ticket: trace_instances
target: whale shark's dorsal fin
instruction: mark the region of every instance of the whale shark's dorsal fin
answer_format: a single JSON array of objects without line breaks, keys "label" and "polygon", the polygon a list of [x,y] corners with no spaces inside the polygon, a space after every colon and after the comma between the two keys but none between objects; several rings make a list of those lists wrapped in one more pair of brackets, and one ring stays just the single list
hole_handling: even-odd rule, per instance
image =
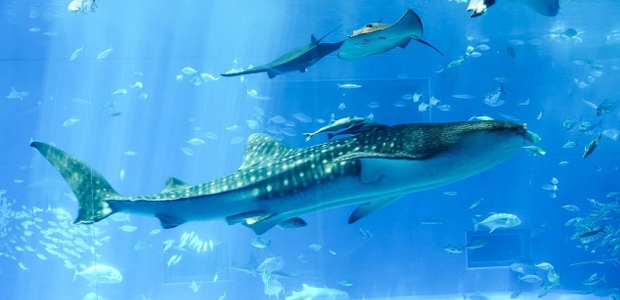
[{"label": "whale shark's dorsal fin", "polygon": [[259,133],[254,133],[248,137],[243,161],[239,169],[240,170],[272,160],[290,153],[296,149],[289,146],[276,140],[276,139],[268,135]]},{"label": "whale shark's dorsal fin", "polygon": [[182,181],[178,179],[173,177],[169,177],[166,181],[166,185],[165,187],[161,192],[161,193],[165,193],[170,192],[174,190],[190,187],[191,186]]}]

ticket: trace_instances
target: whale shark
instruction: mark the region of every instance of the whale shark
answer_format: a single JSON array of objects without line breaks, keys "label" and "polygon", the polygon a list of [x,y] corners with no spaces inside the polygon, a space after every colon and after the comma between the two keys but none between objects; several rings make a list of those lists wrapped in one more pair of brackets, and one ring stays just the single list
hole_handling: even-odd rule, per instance
[{"label": "whale shark", "polygon": [[471,12],[471,16],[472,18],[480,16],[486,12],[488,8],[496,4],[497,1],[501,3],[510,2],[519,2],[524,4],[529,7],[536,12],[542,15],[552,17],[558,15],[560,8],[559,4],[559,0],[475,0],[470,0],[467,9],[468,12]]},{"label": "whale shark", "polygon": [[504,121],[490,120],[486,121],[439,123],[415,123],[395,125],[308,147],[295,148],[278,141],[268,135],[256,133],[249,136],[241,167],[232,174],[199,185],[189,185],[175,178],[169,179],[162,193],[139,196],[123,196],[116,192],[103,176],[84,162],[54,146],[36,140],[30,144],[55,167],[67,182],[78,200],[79,208],[74,224],[88,224],[100,221],[117,212],[146,215],[158,218],[163,228],[173,228],[190,221],[224,220],[230,225],[241,223],[260,235],[282,222],[288,224],[285,228],[306,226],[300,216],[328,209],[358,204],[347,222],[353,223],[410,193],[432,189],[470,177],[502,163],[517,153],[527,139],[526,125]]},{"label": "whale shark", "polygon": [[310,44],[298,47],[292,50],[273,61],[273,62],[240,72],[226,73],[221,74],[221,76],[228,77],[257,73],[266,72],[270,79],[278,75],[290,72],[298,71],[303,73],[307,71],[307,68],[313,65],[326,56],[339,49],[344,41],[333,43],[321,43],[322,40],[341,26],[338,27],[329,32],[322,37],[318,39],[312,34]]}]

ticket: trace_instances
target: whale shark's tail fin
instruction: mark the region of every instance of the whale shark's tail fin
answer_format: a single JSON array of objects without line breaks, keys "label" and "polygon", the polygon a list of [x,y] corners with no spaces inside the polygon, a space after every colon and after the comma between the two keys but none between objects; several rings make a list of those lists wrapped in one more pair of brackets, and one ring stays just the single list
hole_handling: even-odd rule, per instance
[{"label": "whale shark's tail fin", "polygon": [[29,145],[38,150],[61,174],[70,186],[78,200],[79,204],[79,212],[74,224],[90,224],[102,220],[115,212],[106,200],[117,199],[123,199],[110,185],[104,178],[104,177],[85,163],[65,152],[51,145],[41,142],[34,141]]}]

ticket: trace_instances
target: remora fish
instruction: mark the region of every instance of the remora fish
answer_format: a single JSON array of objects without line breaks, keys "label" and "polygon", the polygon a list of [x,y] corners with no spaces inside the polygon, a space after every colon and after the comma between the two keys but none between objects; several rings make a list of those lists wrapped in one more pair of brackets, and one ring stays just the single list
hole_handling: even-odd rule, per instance
[{"label": "remora fish", "polygon": [[298,47],[283,55],[272,62],[267,64],[255,67],[251,69],[240,72],[220,74],[223,76],[229,77],[247,74],[266,72],[269,78],[273,78],[277,75],[295,71],[306,72],[308,67],[312,66],[324,57],[339,49],[343,42],[344,41],[333,43],[321,43],[321,41],[331,33],[342,26],[337,27],[319,39],[317,39],[311,34],[311,44]]},{"label": "remora fish", "polygon": [[443,56],[443,53],[427,42],[421,39],[423,32],[423,28],[422,23],[419,17],[413,10],[409,9],[400,19],[393,24],[383,23],[378,22],[374,23],[370,23],[357,30],[354,30],[352,35],[349,35],[340,48],[337,55],[339,58],[347,60],[356,60],[363,57],[387,52],[397,47],[405,49],[412,39],[428,46],[432,48]]},{"label": "remora fish", "polygon": [[236,173],[205,183],[188,187],[170,179],[165,192],[143,196],[120,196],[102,175],[80,160],[51,145],[40,142],[31,143],[61,174],[72,188],[80,207],[74,224],[89,224],[100,221],[117,212],[156,216],[164,229],[173,228],[189,221],[210,220],[225,220],[229,225],[242,223],[260,235],[282,222],[290,224],[305,224],[305,222],[293,222],[298,216],[338,207],[359,204],[349,218],[349,223],[353,223],[409,193],[431,189],[470,177],[500,164],[519,152],[526,139],[525,125],[504,121],[466,122],[414,124],[401,124],[309,147],[294,148],[279,142],[267,135],[255,133],[248,138],[243,163]]},{"label": "remora fish", "polygon": [[327,132],[336,131],[347,128],[351,128],[358,124],[362,123],[367,119],[364,117],[346,117],[337,120],[333,120],[327,125],[311,133],[304,133],[305,138],[306,136],[306,141],[308,141],[315,135],[323,132]]},{"label": "remora fish", "polygon": [[[511,0],[514,2],[520,2],[526,5],[538,13],[543,15],[552,17],[557,15],[560,9],[559,0]],[[477,17],[485,13],[489,7],[493,6],[498,0],[470,0],[467,9],[468,12],[472,11],[471,17]],[[504,2],[510,2],[507,0],[499,0],[500,4]]]}]

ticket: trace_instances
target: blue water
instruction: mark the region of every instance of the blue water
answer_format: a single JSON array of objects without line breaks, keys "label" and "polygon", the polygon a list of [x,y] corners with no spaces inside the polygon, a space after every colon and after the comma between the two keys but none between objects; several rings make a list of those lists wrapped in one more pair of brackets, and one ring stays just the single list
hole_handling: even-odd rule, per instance
[{"label": "blue water", "polygon": [[[259,263],[270,257],[280,257],[286,262],[281,270],[296,277],[277,279],[283,285],[282,299],[302,289],[302,284],[346,291],[351,299],[503,292],[541,292],[540,285],[519,282],[521,275],[506,267],[467,269],[468,254],[451,254],[442,249],[449,244],[467,244],[466,233],[473,230],[471,218],[483,219],[492,211],[519,215],[530,246],[522,260],[526,264],[550,262],[561,277],[561,284],[550,292],[584,293],[620,286],[620,273],[613,261],[619,258],[607,247],[585,249],[578,240],[571,240],[576,228],[563,224],[572,217],[586,217],[594,208],[588,199],[612,204],[617,199],[606,195],[619,191],[619,149],[612,130],[619,127],[619,109],[600,117],[583,100],[599,105],[606,99],[620,102],[620,4],[616,1],[562,1],[558,17],[541,16],[519,3],[499,3],[479,18],[471,19],[464,3],[440,1],[115,1],[99,0],[96,13],[78,14],[67,12],[68,1],[38,1],[3,1],[0,7],[0,93],[29,92],[22,99],[0,98],[0,212],[0,299],[97,299],[87,293],[97,293],[104,299],[219,299],[266,299],[263,279],[229,268],[246,262],[252,253]],[[244,153],[244,142],[230,143],[256,132],[270,133],[290,146],[304,147],[328,140],[320,134],[307,143],[302,134],[321,128],[320,119],[329,121],[333,113],[336,118],[367,115],[384,124],[465,121],[473,115],[519,120],[543,138],[538,144],[547,154],[533,156],[524,151],[491,170],[447,186],[407,196],[350,226],[346,221],[354,207],[339,208],[303,216],[309,225],[301,229],[282,230],[275,228],[263,235],[274,251],[252,247],[253,232],[240,225],[229,226],[223,222],[193,222],[152,234],[160,225],[156,218],[136,215],[113,217],[77,232],[73,223],[78,207],[72,192],[57,171],[28,145],[32,139],[52,143],[93,166],[123,196],[158,193],[170,175],[195,185],[236,172]],[[343,24],[323,41],[338,42],[368,22],[394,22],[409,8],[416,10],[425,26],[423,39],[444,52],[444,57],[419,43],[355,61],[340,60],[332,53],[303,73],[295,72],[268,79],[265,73],[191,83],[194,76],[181,73],[184,66],[215,76],[234,68],[267,63],[296,47],[310,42],[311,33],[318,37]],[[124,276],[118,283],[93,283],[73,273],[95,264],[113,267]],[[419,104],[403,95],[420,93],[425,104],[433,97],[450,106],[450,112],[434,108],[419,112]],[[588,132],[562,130],[566,118],[603,124]],[[486,94],[504,86],[503,106],[491,107],[482,103]],[[206,252],[179,246],[183,234],[194,233]],[[594,154],[582,160],[584,147],[603,131],[607,130]],[[287,126],[270,121],[278,115],[295,124],[287,135],[268,131]],[[581,284],[595,272],[606,280],[593,287]],[[558,180],[556,193],[541,188],[554,178]],[[292,116],[300,112],[312,118],[312,123],[303,123]],[[568,139],[578,139],[577,148],[561,148]],[[580,212],[570,212],[560,207],[569,203],[580,207]],[[418,220],[437,219],[443,224],[423,225]],[[580,32],[576,37],[561,34],[570,27]],[[173,254],[184,256],[177,264],[168,265]],[[362,85],[357,89],[337,88],[344,83]],[[206,143],[192,146],[187,141],[199,137]],[[471,202],[483,196],[481,205],[469,210]],[[251,130],[246,120],[257,120],[259,127]],[[172,248],[163,253],[166,240],[174,240]],[[138,227],[130,233],[118,228],[126,225]],[[447,65],[461,57],[465,60],[450,69]],[[83,46],[83,51],[71,62],[70,55]],[[194,280],[201,287],[195,292],[188,287]],[[96,57],[109,48],[113,50],[102,60]],[[452,96],[467,94],[474,99],[459,99]],[[75,238],[83,239],[85,247],[76,246]],[[571,266],[575,262],[608,261]],[[546,271],[532,271],[546,280]],[[126,94],[112,95],[118,89],[127,89]],[[471,45],[480,57],[465,49]],[[507,52],[509,46],[516,52],[513,58]],[[56,256],[44,249],[57,249]],[[130,87],[140,81],[143,88]],[[346,279],[352,286],[338,284]],[[181,148],[192,149],[189,156]]]}]

